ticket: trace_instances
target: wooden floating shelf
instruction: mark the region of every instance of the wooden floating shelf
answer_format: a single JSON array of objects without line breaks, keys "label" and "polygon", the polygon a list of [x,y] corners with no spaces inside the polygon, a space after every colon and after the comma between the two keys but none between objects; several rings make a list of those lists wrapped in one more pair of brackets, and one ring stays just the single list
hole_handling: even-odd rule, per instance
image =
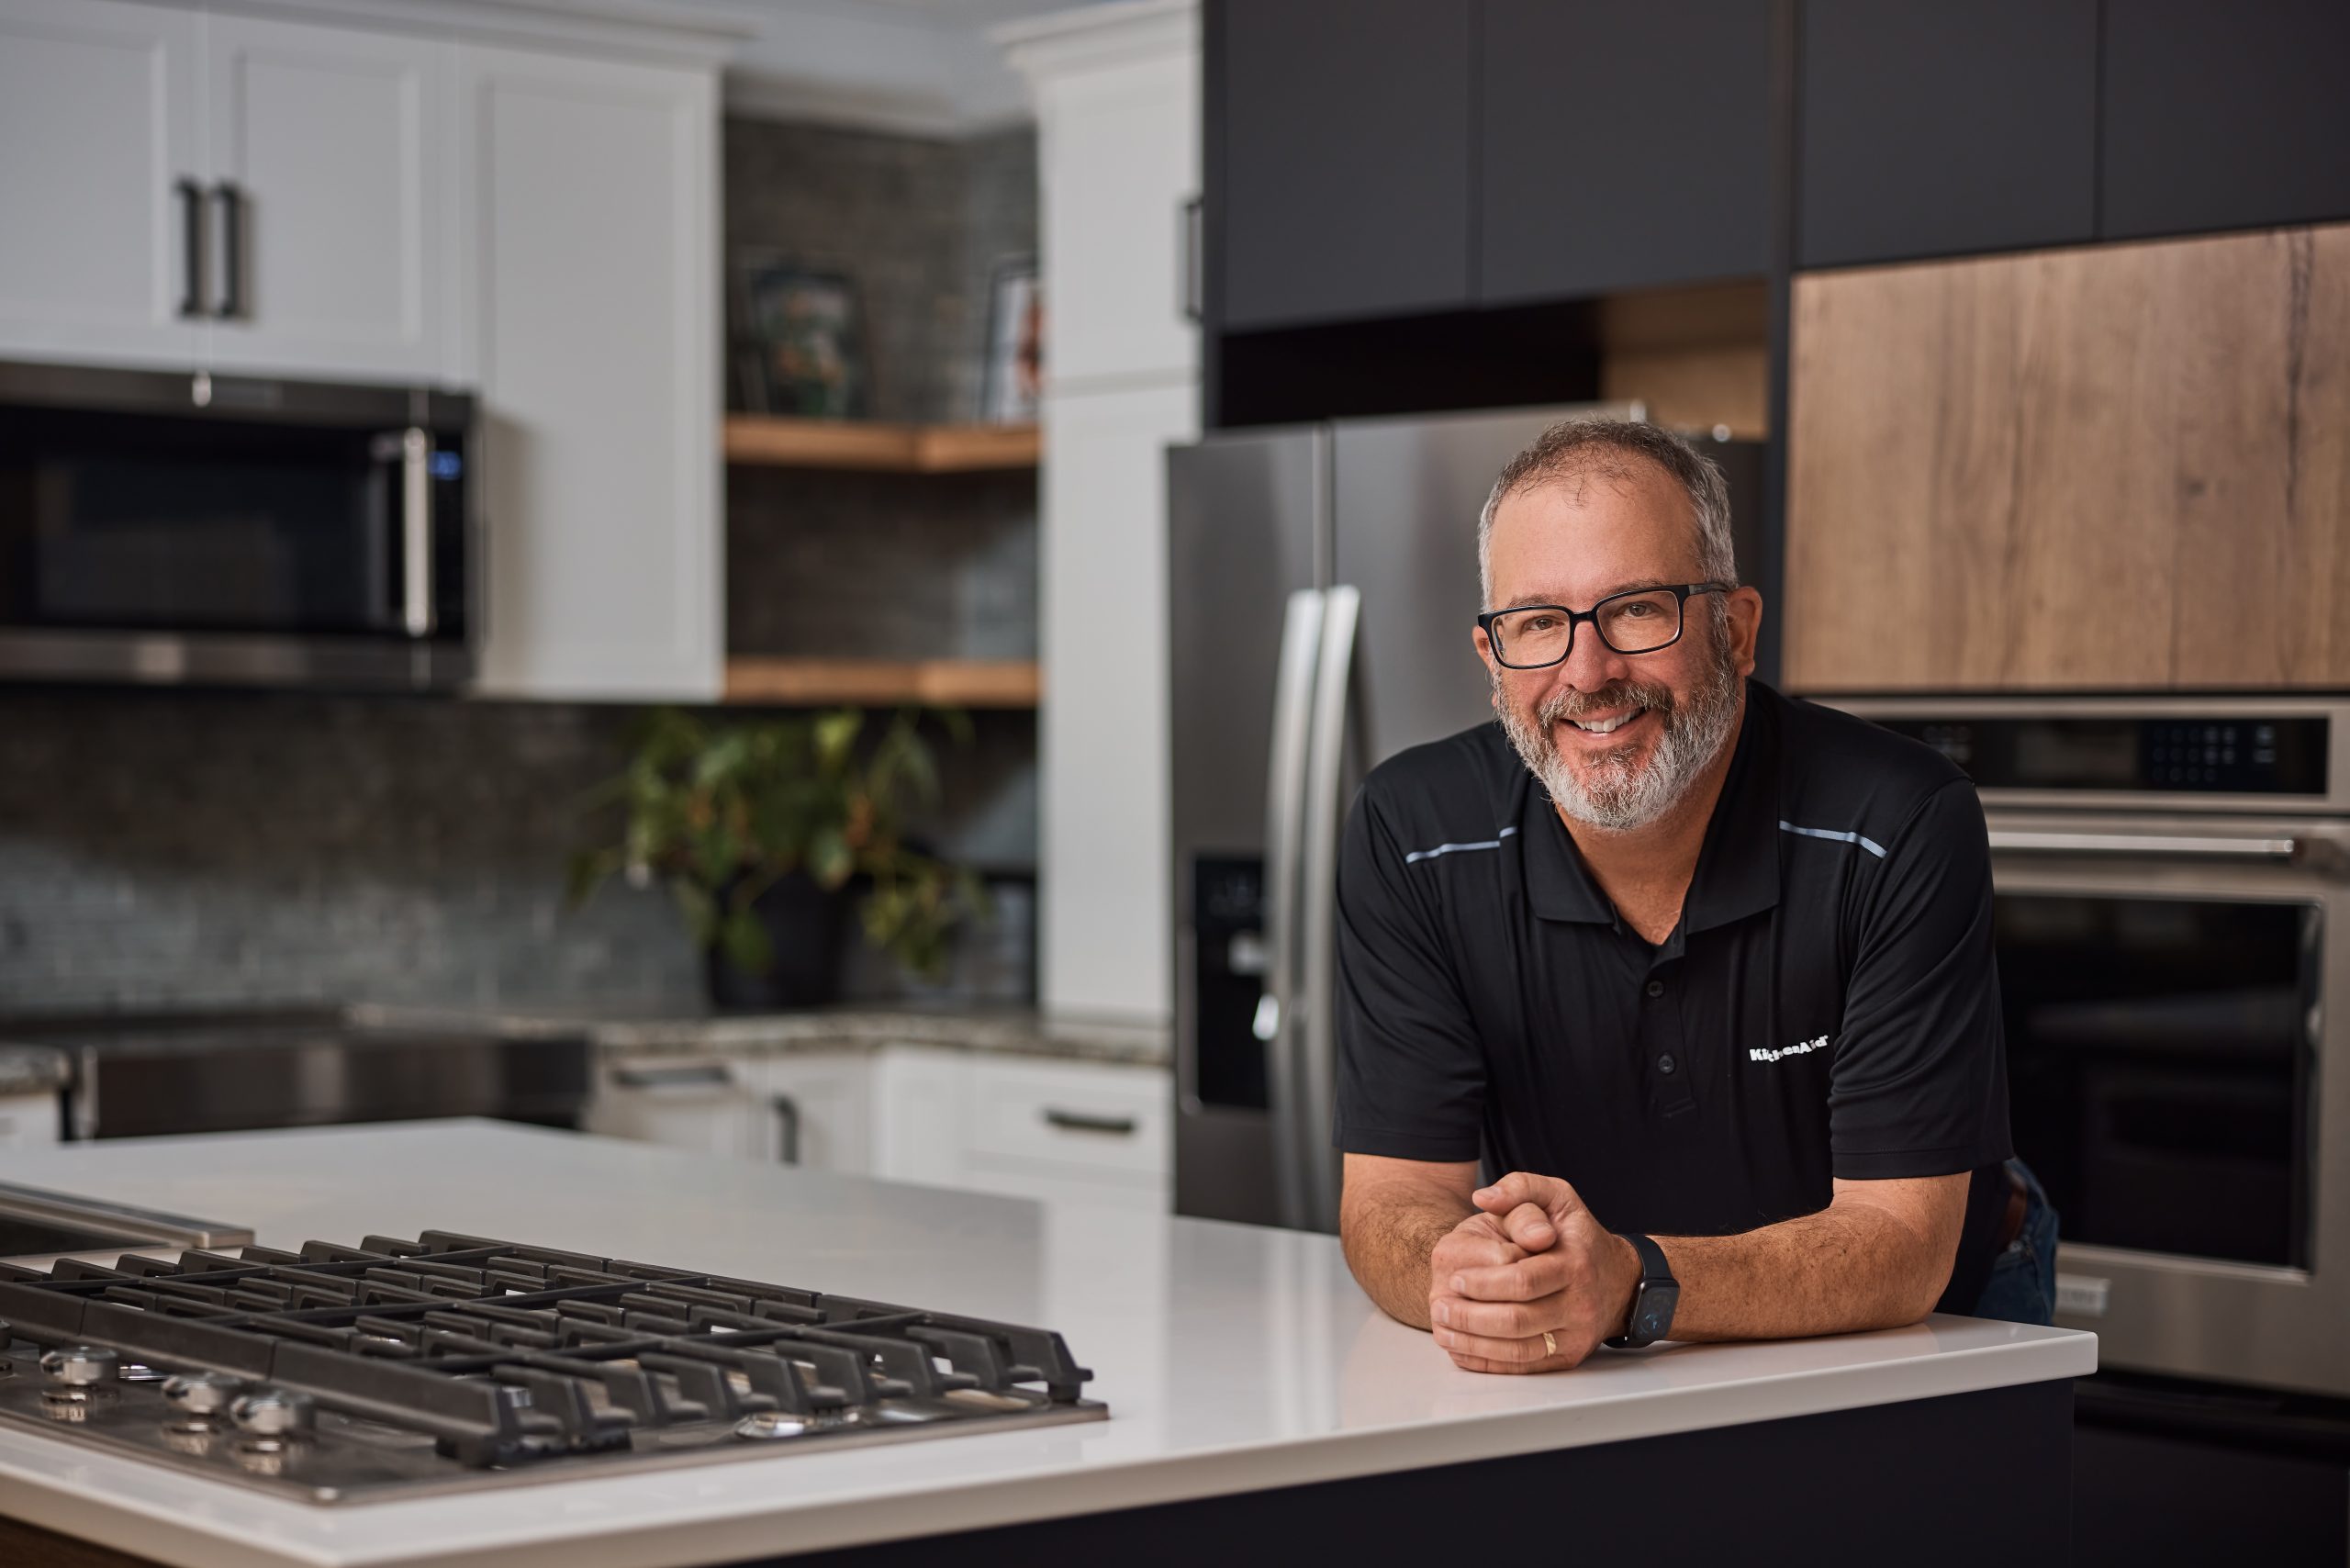
[{"label": "wooden floating shelf", "polygon": [[952,660],[914,661],[739,655],[726,661],[725,700],[779,705],[832,705],[885,706],[910,703],[935,706],[1013,709],[1036,707],[1041,692],[1040,667],[1035,661]]},{"label": "wooden floating shelf", "polygon": [[780,466],[928,473],[966,472],[1034,467],[1040,458],[1041,436],[1037,425],[954,424],[912,425],[733,414],[724,420],[723,449],[728,462]]}]

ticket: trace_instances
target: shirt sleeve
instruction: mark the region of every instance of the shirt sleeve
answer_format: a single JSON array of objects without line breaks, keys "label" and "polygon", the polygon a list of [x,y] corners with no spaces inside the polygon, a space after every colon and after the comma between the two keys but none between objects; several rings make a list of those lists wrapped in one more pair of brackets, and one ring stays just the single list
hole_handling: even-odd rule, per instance
[{"label": "shirt sleeve", "polygon": [[1889,845],[1874,887],[1865,902],[1829,1091],[1832,1173],[1841,1179],[1883,1179],[1951,1174],[1997,1163],[2010,1155],[2004,1045],[1994,949],[1990,858],[1984,817],[1973,788],[1960,778],[1928,797]]},{"label": "shirt sleeve", "polygon": [[1334,1145],[1344,1151],[1430,1161],[1468,1161],[1479,1158],[1485,1083],[1483,1054],[1442,937],[1441,913],[1432,878],[1439,868],[1409,866],[1380,812],[1375,795],[1367,789],[1353,802],[1342,845],[1337,885],[1337,1075]]}]

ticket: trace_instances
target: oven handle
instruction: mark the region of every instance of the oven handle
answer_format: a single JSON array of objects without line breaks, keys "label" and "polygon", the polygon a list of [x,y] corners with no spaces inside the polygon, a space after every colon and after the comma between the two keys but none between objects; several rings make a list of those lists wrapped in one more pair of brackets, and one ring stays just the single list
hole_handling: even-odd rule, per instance
[{"label": "oven handle", "polygon": [[1994,853],[2077,855],[2203,859],[2250,860],[2283,864],[2302,860],[2309,846],[2296,837],[2231,837],[2211,835],[2108,834],[1993,829],[1988,832],[1989,846]]}]

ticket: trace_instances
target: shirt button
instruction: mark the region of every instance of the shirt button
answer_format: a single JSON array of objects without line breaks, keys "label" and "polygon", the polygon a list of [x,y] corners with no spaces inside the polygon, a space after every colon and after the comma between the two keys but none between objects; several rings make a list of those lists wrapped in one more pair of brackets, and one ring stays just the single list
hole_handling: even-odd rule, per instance
[{"label": "shirt button", "polygon": [[1677,1064],[1675,1058],[1668,1053],[1658,1058],[1657,1066],[1660,1072],[1669,1077],[1676,1071]]},{"label": "shirt button", "polygon": [[1645,992],[1651,999],[1662,996],[1665,990],[1664,982],[1657,979],[1651,979],[1646,982]]}]

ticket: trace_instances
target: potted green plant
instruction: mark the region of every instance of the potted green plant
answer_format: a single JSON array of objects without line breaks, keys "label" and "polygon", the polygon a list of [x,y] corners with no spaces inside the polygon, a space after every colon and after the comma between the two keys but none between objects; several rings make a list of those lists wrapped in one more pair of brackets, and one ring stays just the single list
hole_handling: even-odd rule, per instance
[{"label": "potted green plant", "polygon": [[[617,814],[618,834],[573,856],[570,897],[576,906],[616,872],[641,888],[657,881],[668,887],[705,956],[712,1003],[729,1009],[809,1006],[835,999],[853,879],[860,879],[858,906],[867,940],[917,973],[934,978],[944,969],[948,934],[983,908],[976,877],[907,846],[901,825],[910,807],[934,803],[939,790],[935,761],[912,709],[900,711],[870,745],[859,746],[866,716],[853,709],[752,720],[715,720],[671,709],[648,714],[627,768],[590,797],[590,809]],[[949,711],[939,718],[957,739],[968,738],[968,720]]]}]

